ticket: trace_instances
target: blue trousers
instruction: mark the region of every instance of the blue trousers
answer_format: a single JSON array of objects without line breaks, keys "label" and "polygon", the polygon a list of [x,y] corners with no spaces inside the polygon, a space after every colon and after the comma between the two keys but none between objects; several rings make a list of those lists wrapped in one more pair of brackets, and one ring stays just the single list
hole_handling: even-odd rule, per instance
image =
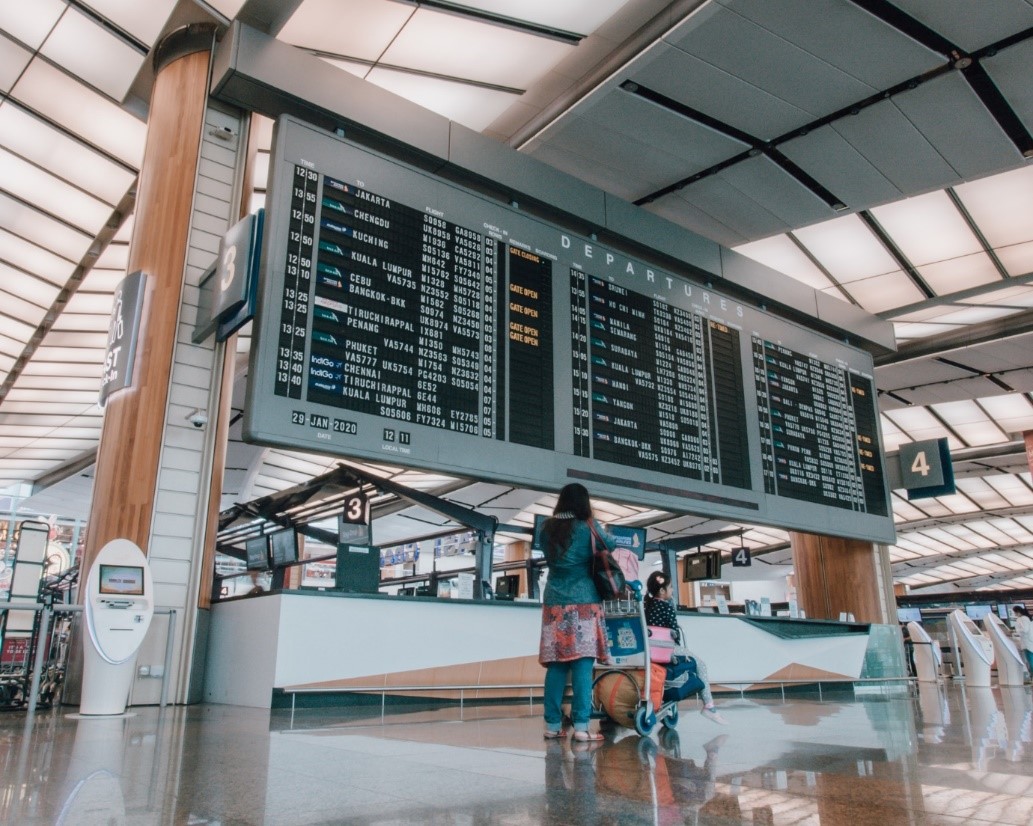
[{"label": "blue trousers", "polygon": [[587,730],[590,718],[592,699],[592,674],[595,660],[591,656],[571,661],[551,663],[547,664],[544,686],[544,716],[546,728],[550,730],[559,730],[562,726],[562,702],[569,676],[572,688],[571,716],[575,730]]}]

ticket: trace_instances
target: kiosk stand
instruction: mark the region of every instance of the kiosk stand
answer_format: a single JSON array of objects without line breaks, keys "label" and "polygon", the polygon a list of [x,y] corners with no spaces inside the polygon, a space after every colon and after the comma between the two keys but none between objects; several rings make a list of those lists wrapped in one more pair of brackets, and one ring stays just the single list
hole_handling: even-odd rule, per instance
[{"label": "kiosk stand", "polygon": [[910,621],[907,626],[913,649],[913,655],[917,680],[921,682],[938,682],[942,663],[942,653],[938,641],[932,638],[918,622]]},{"label": "kiosk stand", "polygon": [[950,612],[949,621],[960,651],[966,685],[971,686],[990,687],[991,666],[994,661],[994,652],[993,645],[988,637],[983,635],[975,624],[961,609]]},{"label": "kiosk stand", "polygon": [[135,670],[136,654],[146,635],[154,610],[152,577],[146,558],[137,545],[126,539],[115,539],[105,545],[98,554],[88,576],[85,609],[88,634],[84,636],[84,668],[80,707],[80,715],[119,715],[124,713]]},{"label": "kiosk stand", "polygon": [[994,651],[999,686],[1020,686],[1024,685],[1025,671],[1024,659],[999,619],[992,612],[982,619],[984,630],[987,636],[991,639]]}]

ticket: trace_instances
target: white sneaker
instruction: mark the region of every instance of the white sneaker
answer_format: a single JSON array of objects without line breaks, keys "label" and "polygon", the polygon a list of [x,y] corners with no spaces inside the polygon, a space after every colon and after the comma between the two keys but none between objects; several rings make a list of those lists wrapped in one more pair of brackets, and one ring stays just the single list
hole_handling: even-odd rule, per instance
[{"label": "white sneaker", "polygon": [[701,715],[715,723],[721,725],[727,725],[727,721],[714,707],[708,708],[704,707],[701,711]]}]

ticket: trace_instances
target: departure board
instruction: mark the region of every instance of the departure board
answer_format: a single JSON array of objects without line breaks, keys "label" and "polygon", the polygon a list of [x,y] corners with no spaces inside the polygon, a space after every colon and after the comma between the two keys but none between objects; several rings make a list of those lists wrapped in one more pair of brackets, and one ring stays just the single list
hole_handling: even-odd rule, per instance
[{"label": "departure board", "polygon": [[287,117],[277,124],[272,154],[259,305],[254,331],[244,437],[256,442],[551,490],[581,480],[595,496],[746,522],[884,541],[893,540],[870,355],[535,217]]}]

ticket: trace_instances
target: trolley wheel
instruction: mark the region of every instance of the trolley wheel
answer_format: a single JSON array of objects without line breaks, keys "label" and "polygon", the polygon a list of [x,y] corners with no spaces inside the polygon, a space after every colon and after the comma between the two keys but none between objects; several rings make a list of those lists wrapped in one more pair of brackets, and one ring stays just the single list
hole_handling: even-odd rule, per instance
[{"label": "trolley wheel", "polygon": [[679,720],[679,712],[677,704],[670,704],[668,712],[662,719],[662,725],[667,729],[672,730],[676,728]]},{"label": "trolley wheel", "polygon": [[634,720],[636,732],[642,736],[649,736],[656,723],[656,716],[648,705],[638,709],[635,714]]}]

